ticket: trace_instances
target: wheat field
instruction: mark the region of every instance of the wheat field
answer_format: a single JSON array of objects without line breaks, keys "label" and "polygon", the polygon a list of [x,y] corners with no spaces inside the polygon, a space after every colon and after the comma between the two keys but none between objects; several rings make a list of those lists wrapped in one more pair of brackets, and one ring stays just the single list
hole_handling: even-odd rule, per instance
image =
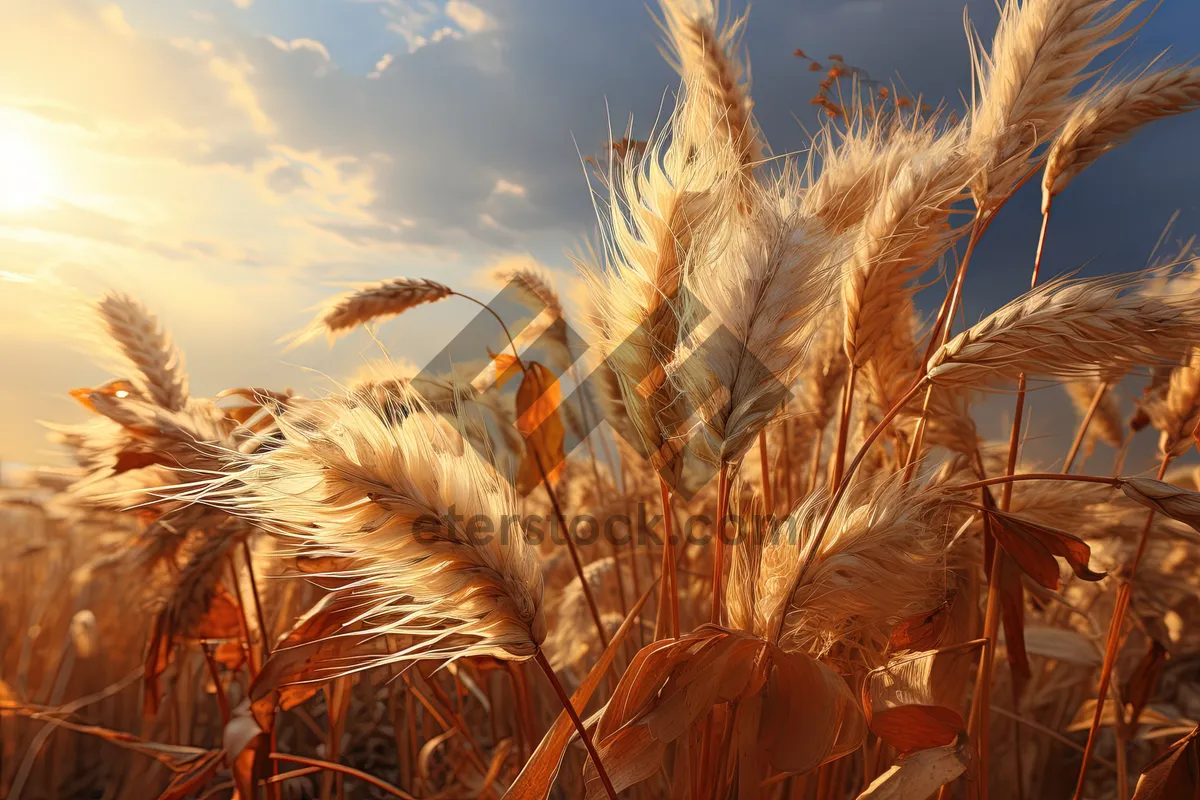
[{"label": "wheat field", "polygon": [[[516,332],[488,298],[421,276],[355,286],[319,307],[310,325],[280,340],[298,352],[429,303],[452,304],[492,342],[444,372],[412,372],[385,360],[337,391],[311,397],[265,386],[234,386],[211,398],[192,395],[182,347],[137,297],[110,291],[80,310],[108,382],[67,391],[90,412],[87,423],[47,425],[71,465],[3,476],[0,501],[0,798],[735,798],[774,800],[1200,797],[1200,559],[1200,477],[1188,461],[1200,438],[1200,259],[1189,246],[1138,271],[1095,278],[1043,275],[1042,249],[1075,177],[1149,123],[1200,107],[1200,67],[1123,64],[1122,48],[1153,9],[1141,0],[1007,0],[991,42],[970,35],[974,91],[959,110],[861,80],[840,55],[809,64],[828,73],[814,102],[825,120],[804,154],[774,154],[755,119],[741,12],[698,0],[664,0],[654,14],[681,85],[648,141],[624,137],[587,161],[599,232],[575,257],[588,297],[577,309],[541,271],[514,268],[495,277],[530,316]],[[1030,289],[964,326],[961,300],[973,257],[1010,198],[1030,180],[1042,190],[1040,238],[1027,260]],[[1078,414],[1069,452],[1040,464],[1024,455],[1030,408],[1069,400]],[[976,429],[981,398],[1006,405],[1010,436],[987,442]],[[1156,466],[1143,473],[1125,456],[1132,442],[1157,437]],[[1133,388],[1134,414],[1123,414],[1117,393]]]}]

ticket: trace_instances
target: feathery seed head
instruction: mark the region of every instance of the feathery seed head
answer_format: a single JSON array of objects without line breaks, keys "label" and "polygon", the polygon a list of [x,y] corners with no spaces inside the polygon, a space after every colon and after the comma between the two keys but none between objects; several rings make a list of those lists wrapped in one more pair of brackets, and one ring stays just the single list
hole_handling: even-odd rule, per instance
[{"label": "feathery seed head", "polygon": [[[359,618],[378,632],[414,636],[417,644],[384,660],[447,659],[476,655],[523,659],[532,656],[546,634],[542,603],[542,578],[537,558],[524,538],[510,485],[488,468],[444,421],[418,409],[400,418],[377,412],[360,398],[353,402],[330,401],[301,420],[285,415],[278,420],[284,443],[274,450],[240,458],[234,471],[200,488],[181,492],[180,497],[218,506],[267,530],[296,540],[302,552],[315,556],[353,556],[359,565],[347,590],[361,598],[365,609]],[[405,408],[423,408],[415,392],[406,398]]]}]

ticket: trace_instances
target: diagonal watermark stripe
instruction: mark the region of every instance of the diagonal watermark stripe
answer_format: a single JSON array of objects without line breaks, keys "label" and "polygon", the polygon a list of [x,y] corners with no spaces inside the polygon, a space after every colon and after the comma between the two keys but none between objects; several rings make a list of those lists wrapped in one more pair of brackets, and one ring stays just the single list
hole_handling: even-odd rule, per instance
[{"label": "diagonal watermark stripe", "polygon": [[[481,353],[511,352],[509,341],[495,318],[515,321],[508,328],[517,341],[527,332],[536,333],[521,354],[522,361],[542,363],[562,386],[571,366],[588,349],[585,340],[560,316],[539,331],[531,323],[548,308],[544,302],[531,297],[518,277],[513,279],[487,305],[488,310],[482,310],[431,360],[413,384],[419,393],[423,378],[434,380],[439,375],[452,374],[456,365],[478,362]],[[721,435],[705,424],[701,407],[727,402],[728,388],[720,387],[721,397],[703,398],[699,409],[682,393],[673,401],[682,404],[674,410],[687,422],[656,460],[641,438],[623,435],[618,425],[609,427],[648,463],[661,463],[658,472],[676,494],[689,499],[716,477],[719,467],[711,454],[721,452]],[[554,462],[543,465],[548,474],[558,467],[604,422],[599,369],[595,369],[574,384],[557,408],[566,432],[561,455],[554,453]],[[741,362],[755,384],[763,386],[776,407],[790,399],[789,388],[744,347],[733,332],[721,324],[690,353],[680,369],[692,369],[713,363],[719,354],[738,349],[744,350]],[[692,310],[679,334],[687,338],[710,313],[691,296],[682,294],[670,300],[685,301]],[[666,378],[661,375],[633,375],[616,373],[626,392],[637,392],[638,387]],[[630,336],[608,355],[603,365],[611,369],[613,363],[637,363],[640,359],[621,359],[621,348],[637,347],[631,340],[648,331],[643,329]],[[520,381],[507,381],[499,391],[507,398],[516,394]],[[534,438],[546,432],[546,426],[560,423],[548,417],[526,438]],[[476,399],[490,387],[471,384],[469,391]],[[484,442],[472,442],[483,457],[488,458]]]}]

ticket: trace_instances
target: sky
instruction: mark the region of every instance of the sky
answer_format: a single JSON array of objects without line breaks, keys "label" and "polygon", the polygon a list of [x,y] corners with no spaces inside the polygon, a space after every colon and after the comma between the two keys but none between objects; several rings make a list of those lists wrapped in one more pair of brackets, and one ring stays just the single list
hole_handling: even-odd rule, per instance
[{"label": "sky", "polygon": [[[107,377],[88,355],[80,306],[107,289],[132,292],[156,312],[185,352],[196,395],[248,384],[306,390],[349,377],[382,351],[420,366],[474,315],[465,301],[446,301],[378,327],[378,341],[361,331],[330,347],[321,342],[286,353],[277,339],[305,324],[314,305],[344,284],[403,275],[432,278],[487,298],[495,289],[485,277],[499,265],[535,262],[550,270],[568,296],[577,292],[569,254],[595,232],[595,221],[581,156],[600,153],[610,127],[647,135],[678,82],[659,53],[660,33],[642,0],[138,0],[0,0],[0,460],[33,463],[52,459],[38,420],[76,420],[83,413],[65,391]],[[775,154],[804,150],[820,110],[808,104],[819,78],[793,52],[838,53],[873,76],[960,108],[971,86],[962,0],[759,0],[745,28],[757,114]],[[1056,205],[1044,271],[1094,273],[1141,269],[1172,215],[1178,213],[1168,244],[1200,231],[1200,115],[1161,122],[1078,178]],[[1036,191],[1027,191],[1006,209],[982,244],[965,291],[965,315],[973,320],[1025,288],[1039,223]],[[1139,69],[1170,47],[1160,63],[1180,63],[1200,53],[1200,7],[1192,0],[1166,0],[1122,54],[1123,69]],[[971,1],[965,11],[986,42],[998,13],[991,0]]]}]

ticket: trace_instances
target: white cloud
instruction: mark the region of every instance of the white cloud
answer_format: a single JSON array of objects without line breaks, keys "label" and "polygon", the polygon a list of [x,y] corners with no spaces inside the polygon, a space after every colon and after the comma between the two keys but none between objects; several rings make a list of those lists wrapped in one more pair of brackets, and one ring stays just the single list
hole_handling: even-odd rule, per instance
[{"label": "white cloud", "polygon": [[374,71],[368,74],[367,78],[374,79],[378,79],[388,68],[393,63],[394,57],[392,53],[387,53],[376,62]]},{"label": "white cloud", "polygon": [[232,0],[233,5],[242,10],[248,9],[253,5],[254,0]]},{"label": "white cloud", "polygon": [[502,179],[498,179],[493,190],[494,193],[500,195],[509,195],[517,197],[525,197],[527,192],[524,186]]},{"label": "white cloud", "polygon": [[445,7],[445,14],[465,31],[469,33],[476,33],[494,26],[494,20],[485,12],[477,6],[464,0],[449,0]]}]

